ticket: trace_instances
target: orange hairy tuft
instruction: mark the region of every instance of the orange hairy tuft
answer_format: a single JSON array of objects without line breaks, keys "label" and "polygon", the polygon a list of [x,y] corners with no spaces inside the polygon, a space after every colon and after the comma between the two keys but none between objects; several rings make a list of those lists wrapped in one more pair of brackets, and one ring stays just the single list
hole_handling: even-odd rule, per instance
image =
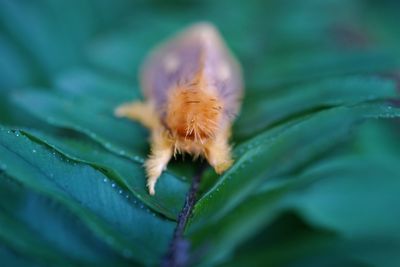
[{"label": "orange hairy tuft", "polygon": [[223,107],[221,102],[215,94],[209,90],[191,88],[177,87],[171,91],[167,105],[166,123],[171,132],[178,137],[191,140],[203,142],[203,140],[214,137],[219,128]]}]

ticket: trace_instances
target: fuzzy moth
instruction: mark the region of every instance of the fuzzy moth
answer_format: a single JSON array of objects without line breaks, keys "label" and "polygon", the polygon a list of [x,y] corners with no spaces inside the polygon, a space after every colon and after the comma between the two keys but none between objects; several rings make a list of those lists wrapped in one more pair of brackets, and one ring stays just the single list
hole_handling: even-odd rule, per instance
[{"label": "fuzzy moth", "polygon": [[121,105],[115,111],[116,116],[129,118],[141,123],[151,131],[151,153],[145,164],[147,176],[147,184],[150,195],[154,195],[156,182],[172,157],[178,153],[190,153],[194,158],[204,157],[219,175],[232,165],[231,148],[228,141],[231,131],[232,122],[239,111],[243,90],[242,74],[240,66],[229,50],[218,31],[211,23],[198,23],[189,27],[155,48],[145,61],[141,69],[140,76],[141,88],[146,101],[138,101]]}]

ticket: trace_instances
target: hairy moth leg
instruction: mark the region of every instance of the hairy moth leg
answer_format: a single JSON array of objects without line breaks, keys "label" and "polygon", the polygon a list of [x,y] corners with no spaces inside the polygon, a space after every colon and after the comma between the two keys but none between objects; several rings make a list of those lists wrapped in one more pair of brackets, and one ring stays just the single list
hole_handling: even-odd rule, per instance
[{"label": "hairy moth leg", "polygon": [[115,109],[115,115],[119,117],[124,117],[129,118],[135,120],[139,122],[144,126],[150,129],[156,129],[159,125],[158,117],[154,110],[153,105],[148,102],[135,101],[129,103],[123,104]]},{"label": "hairy moth leg", "polygon": [[147,176],[147,185],[150,195],[155,195],[155,185],[158,179],[162,172],[166,167],[173,154],[173,142],[169,138],[167,134],[160,128],[153,130],[151,140],[151,154],[149,158],[145,164]]},{"label": "hairy moth leg", "polygon": [[211,165],[218,174],[221,174],[231,166],[233,162],[231,154],[231,148],[229,144],[228,145],[228,141],[230,134],[230,129],[217,135],[216,138],[205,145],[205,156],[210,165]]}]

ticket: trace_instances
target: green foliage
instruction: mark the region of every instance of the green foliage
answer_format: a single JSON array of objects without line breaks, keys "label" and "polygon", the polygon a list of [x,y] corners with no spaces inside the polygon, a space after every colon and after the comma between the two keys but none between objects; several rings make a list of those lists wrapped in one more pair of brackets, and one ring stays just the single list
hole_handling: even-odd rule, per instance
[{"label": "green foliage", "polygon": [[147,194],[143,164],[148,152],[148,132],[137,123],[113,117],[113,109],[121,103],[141,98],[136,72],[151,47],[176,31],[200,19],[215,23],[242,64],[246,80],[246,94],[241,113],[234,126],[233,136],[235,163],[227,172],[218,177],[210,168],[203,175],[197,203],[185,231],[185,238],[190,241],[190,266],[400,266],[400,211],[398,206],[400,187],[399,65],[400,51],[398,1],[322,1],[306,0],[284,1],[124,1],[0,1],[0,266],[158,266],[171,241],[196,165],[179,159],[171,163],[158,182],[155,197]]}]

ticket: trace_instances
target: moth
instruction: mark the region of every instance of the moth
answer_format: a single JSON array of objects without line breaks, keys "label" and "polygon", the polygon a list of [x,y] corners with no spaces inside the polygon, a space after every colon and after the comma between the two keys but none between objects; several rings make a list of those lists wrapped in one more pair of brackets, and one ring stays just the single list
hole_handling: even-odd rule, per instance
[{"label": "moth", "polygon": [[142,66],[139,77],[145,101],[138,101],[124,104],[116,108],[115,113],[117,117],[127,117],[140,123],[151,131],[151,153],[145,164],[147,176],[147,186],[150,194],[154,196],[156,182],[172,157],[179,153],[189,153],[195,158],[204,157],[219,175],[232,165],[231,147],[228,141],[231,134],[231,125],[240,108],[241,99],[243,94],[243,84],[241,67],[228,48],[217,29],[211,23],[197,23],[185,29],[154,49]]}]

